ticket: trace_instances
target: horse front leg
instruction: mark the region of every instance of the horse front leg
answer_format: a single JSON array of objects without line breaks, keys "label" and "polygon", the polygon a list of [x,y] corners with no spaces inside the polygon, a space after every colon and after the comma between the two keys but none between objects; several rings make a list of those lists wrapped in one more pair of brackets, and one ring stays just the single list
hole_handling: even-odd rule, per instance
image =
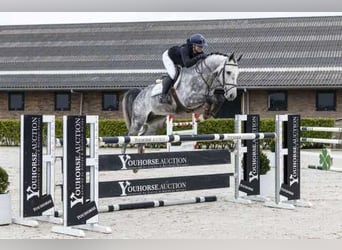
[{"label": "horse front leg", "polygon": [[[148,125],[146,124],[144,124],[141,128],[138,134],[138,136],[146,135],[146,131],[148,131]],[[138,153],[141,154],[145,153],[145,144],[143,143],[139,143],[138,146]]]},{"label": "horse front leg", "polygon": [[[139,126],[139,123],[135,123],[134,125],[133,123],[126,135],[129,136],[138,136],[140,134],[139,131],[143,130],[143,125]],[[127,143],[123,143],[121,149],[121,154],[126,154],[127,147]],[[143,152],[143,148],[144,149],[142,144],[138,144],[138,151],[139,153]],[[136,168],[134,168],[132,169],[133,173],[137,173],[138,171],[138,169]]]},{"label": "horse front leg", "polygon": [[222,106],[225,101],[225,99],[224,94],[219,92],[217,94],[215,91],[215,101],[212,106],[210,111],[212,116],[215,117],[216,117],[217,113],[218,113]]},{"label": "horse front leg", "polygon": [[219,93],[217,95],[216,92],[214,96],[212,96],[208,97],[204,106],[204,111],[203,118],[206,119],[210,118],[211,116],[214,117],[216,116],[218,112],[221,108],[225,100],[225,99],[223,95]]},{"label": "horse front leg", "polygon": [[127,145],[128,144],[124,143],[121,148],[121,154],[126,154]]}]

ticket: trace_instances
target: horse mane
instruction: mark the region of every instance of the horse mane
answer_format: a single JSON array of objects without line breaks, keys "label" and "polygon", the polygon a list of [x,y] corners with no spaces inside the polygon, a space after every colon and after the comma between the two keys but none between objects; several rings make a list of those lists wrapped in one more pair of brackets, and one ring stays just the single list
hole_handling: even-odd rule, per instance
[{"label": "horse mane", "polygon": [[219,52],[213,52],[209,54],[206,55],[208,56],[215,55],[219,55],[227,57],[229,57],[229,55]]}]

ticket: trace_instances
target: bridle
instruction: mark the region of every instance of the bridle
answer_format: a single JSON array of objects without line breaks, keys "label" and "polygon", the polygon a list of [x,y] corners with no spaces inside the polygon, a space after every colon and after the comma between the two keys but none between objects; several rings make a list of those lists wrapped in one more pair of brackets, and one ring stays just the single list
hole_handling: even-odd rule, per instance
[{"label": "bridle", "polygon": [[[235,85],[237,84],[230,83],[226,83],[225,73],[223,72],[226,72],[226,67],[229,66],[236,66],[237,68],[238,64],[236,63],[229,63],[227,57],[227,59],[220,71],[214,74],[207,79],[206,78],[205,80],[203,67],[210,70],[208,71],[212,73],[212,69],[206,64],[205,59],[202,60],[197,63],[195,68],[196,72],[200,75],[202,79],[207,86],[207,91],[206,96],[212,96],[215,89],[213,89],[213,83],[214,81],[218,81],[223,88],[226,86],[230,86],[230,88],[225,91],[229,91],[237,86]],[[222,73],[222,81],[219,81],[219,78]],[[202,70],[200,70],[200,65],[202,65]]]},{"label": "bridle", "polygon": [[231,63],[227,62],[229,63],[225,63],[221,70],[219,71],[218,75],[222,74],[222,85],[223,87],[228,86],[230,86],[227,91],[230,91],[231,89],[236,87],[236,84],[231,83],[227,83],[225,77],[225,73],[223,72],[226,72],[226,66],[236,66],[237,68],[238,64],[236,63]]}]

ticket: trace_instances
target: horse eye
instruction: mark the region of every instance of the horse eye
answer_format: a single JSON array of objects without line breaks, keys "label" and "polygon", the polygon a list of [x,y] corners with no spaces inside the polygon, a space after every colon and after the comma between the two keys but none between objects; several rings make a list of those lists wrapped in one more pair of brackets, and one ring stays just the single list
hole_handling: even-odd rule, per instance
[{"label": "horse eye", "polygon": [[230,70],[229,72],[228,70],[227,75],[230,76],[231,74]]}]

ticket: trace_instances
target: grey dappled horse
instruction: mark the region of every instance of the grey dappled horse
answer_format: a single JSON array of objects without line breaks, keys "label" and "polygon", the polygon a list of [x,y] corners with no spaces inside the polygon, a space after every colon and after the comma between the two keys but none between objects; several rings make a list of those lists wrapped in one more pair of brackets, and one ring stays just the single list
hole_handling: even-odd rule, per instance
[{"label": "grey dappled horse", "polygon": [[[184,112],[190,112],[200,108],[211,98],[214,98],[214,93],[216,89],[223,89],[225,99],[231,101],[235,99],[237,95],[237,79],[239,72],[237,61],[241,60],[235,58],[234,53],[229,56],[218,53],[213,53],[208,55],[205,59],[199,61],[193,66],[189,68],[182,68],[178,79],[171,90],[173,93],[169,103],[163,104],[158,101],[161,93],[161,83],[157,84],[152,84],[143,89],[134,89],[130,90],[124,95],[123,102],[123,113],[128,131],[128,135],[154,135],[158,129],[164,126],[167,115]],[[125,153],[125,145],[122,152]]]}]

